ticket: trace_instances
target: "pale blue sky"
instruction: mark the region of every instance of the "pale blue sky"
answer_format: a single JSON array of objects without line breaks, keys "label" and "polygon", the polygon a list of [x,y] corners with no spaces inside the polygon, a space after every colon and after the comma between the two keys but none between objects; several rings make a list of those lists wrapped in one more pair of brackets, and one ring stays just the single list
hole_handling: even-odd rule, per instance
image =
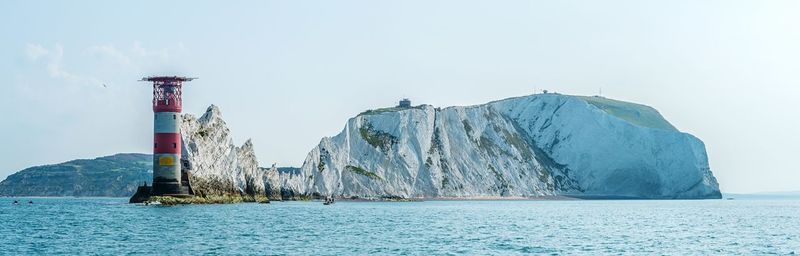
[{"label": "pale blue sky", "polygon": [[337,134],[347,119],[366,109],[393,105],[401,97],[438,106],[481,104],[492,100],[533,93],[536,88],[572,94],[593,95],[602,87],[605,96],[654,106],[680,130],[694,134],[707,144],[712,169],[726,192],[800,190],[800,172],[797,161],[800,133],[800,1],[629,1],[224,1],[6,1],[0,2],[0,105],[3,110],[0,138],[0,179],[25,167],[124,152],[150,152],[152,129],[149,85],[135,81],[145,75],[175,74],[201,77],[184,88],[184,112],[201,114],[209,104],[219,105],[238,143],[252,137],[261,165],[299,166],[321,137]]}]

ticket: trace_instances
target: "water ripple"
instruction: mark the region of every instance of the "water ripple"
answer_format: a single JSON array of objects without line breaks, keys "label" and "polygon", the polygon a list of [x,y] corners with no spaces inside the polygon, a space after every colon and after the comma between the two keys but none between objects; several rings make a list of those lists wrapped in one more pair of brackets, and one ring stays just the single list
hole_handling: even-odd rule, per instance
[{"label": "water ripple", "polygon": [[0,197],[0,255],[58,254],[79,255],[194,255],[198,254],[253,255],[328,255],[356,254],[425,255],[516,255],[520,254],[569,255],[626,254],[643,255],[666,254],[716,254],[731,255],[796,254],[800,248],[800,202],[787,200],[773,201],[721,200],[699,201],[529,201],[417,202],[399,203],[377,202],[341,202],[329,207],[313,202],[279,202],[267,204],[207,205],[202,206],[148,207],[126,204],[124,199],[34,199],[35,204],[11,205],[12,199]]}]

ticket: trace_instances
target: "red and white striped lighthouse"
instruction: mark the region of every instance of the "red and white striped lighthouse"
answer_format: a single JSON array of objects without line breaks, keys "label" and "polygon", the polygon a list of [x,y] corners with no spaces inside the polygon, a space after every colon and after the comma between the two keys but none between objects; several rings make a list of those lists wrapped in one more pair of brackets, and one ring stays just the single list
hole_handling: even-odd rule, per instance
[{"label": "red and white striped lighthouse", "polygon": [[195,78],[180,77],[174,76],[155,76],[153,77],[146,77],[141,80],[146,81],[153,82],[153,109],[154,113],[153,176],[152,190],[151,195],[157,196],[162,195],[178,195],[187,194],[181,190],[181,141],[180,128],[182,104],[182,96],[181,90],[183,82],[194,80]]}]

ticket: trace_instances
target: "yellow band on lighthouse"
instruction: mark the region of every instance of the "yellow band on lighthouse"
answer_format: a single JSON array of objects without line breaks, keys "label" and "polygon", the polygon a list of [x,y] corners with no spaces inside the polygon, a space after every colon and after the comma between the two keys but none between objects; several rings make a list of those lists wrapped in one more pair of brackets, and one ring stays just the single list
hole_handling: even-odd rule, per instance
[{"label": "yellow band on lighthouse", "polygon": [[162,166],[174,166],[175,164],[175,162],[174,157],[170,156],[161,156],[159,159],[159,165]]}]

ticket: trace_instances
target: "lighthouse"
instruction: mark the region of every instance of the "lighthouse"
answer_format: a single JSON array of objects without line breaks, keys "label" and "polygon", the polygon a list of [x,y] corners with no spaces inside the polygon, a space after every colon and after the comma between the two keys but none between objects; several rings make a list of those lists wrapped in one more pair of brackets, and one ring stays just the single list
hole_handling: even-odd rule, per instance
[{"label": "lighthouse", "polygon": [[153,82],[153,97],[152,104],[154,115],[153,163],[153,174],[152,189],[149,194],[153,196],[174,195],[189,195],[188,189],[183,189],[181,163],[181,139],[180,128],[182,105],[182,87],[184,82],[191,81],[196,78],[172,76],[155,76],[142,78],[142,81]]}]

